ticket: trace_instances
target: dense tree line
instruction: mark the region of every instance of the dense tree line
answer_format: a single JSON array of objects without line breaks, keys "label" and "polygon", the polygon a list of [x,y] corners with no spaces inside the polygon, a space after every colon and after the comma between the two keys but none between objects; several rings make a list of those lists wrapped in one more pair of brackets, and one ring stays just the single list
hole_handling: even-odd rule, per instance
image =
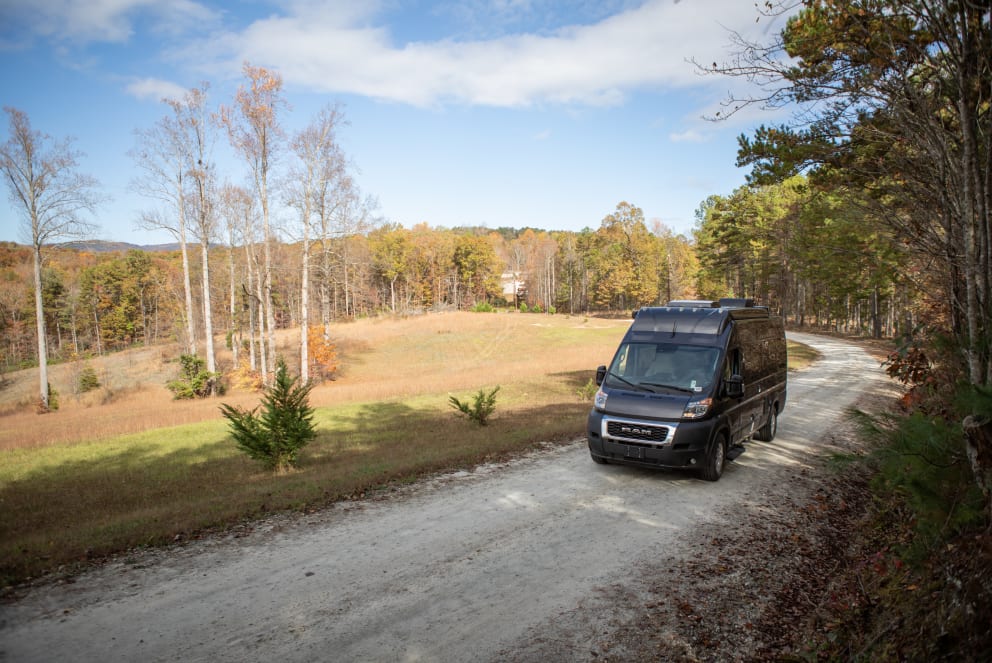
[{"label": "dense tree line", "polygon": [[926,311],[922,343],[940,334],[952,337],[962,377],[975,386],[992,384],[992,234],[989,227],[992,192],[992,31],[988,2],[967,0],[809,0],[767,4],[794,12],[777,38],[767,43],[740,43],[738,57],[728,64],[702,68],[708,71],[744,77],[763,83],[764,95],[727,101],[731,113],[751,104],[800,107],[794,122],[766,127],[740,139],[739,165],[752,167],[752,185],[778,183],[797,173],[808,173],[818,201],[855,223],[859,239],[887,243]]},{"label": "dense tree line", "polygon": [[[424,223],[409,229],[386,223],[309,244],[310,277],[303,276],[301,255],[307,243],[285,236],[270,247],[273,314],[276,329],[303,327],[307,320],[320,320],[332,336],[334,322],[378,314],[403,314],[472,308],[482,303],[505,309],[583,314],[593,311],[619,311],[694,296],[697,262],[690,241],[656,223],[650,231],[639,208],[622,202],[597,230],[547,232],[535,229],[433,228]],[[216,244],[209,247],[207,273],[194,261],[185,268],[182,251],[148,252],[140,250],[101,252],[52,246],[47,250],[42,279],[49,353],[58,360],[113,351],[140,344],[177,341],[186,349],[189,337],[204,339],[206,313],[187,318],[186,311],[202,311],[208,300],[218,339],[222,333],[247,365],[256,354],[256,371],[261,365],[259,274],[261,260],[253,243]],[[6,368],[35,364],[35,332],[31,324],[30,250],[9,242],[0,247],[0,277],[7,286],[0,295],[0,330],[4,339],[2,355]],[[209,275],[209,299],[193,286],[187,308],[184,283],[187,277],[194,286],[204,283],[204,273]],[[239,201],[251,198],[241,189]],[[200,250],[199,244],[190,243],[187,248]]]},{"label": "dense tree line", "polygon": [[780,183],[742,187],[728,196],[712,196],[700,207],[695,247],[700,259],[698,286],[701,295],[710,299],[726,296],[750,297],[779,311],[794,324],[876,337],[891,337],[911,331],[919,316],[919,297],[912,283],[912,263],[901,242],[848,197],[812,187],[806,177],[795,176]]},{"label": "dense tree line", "polygon": [[[751,167],[747,192],[714,203],[707,215],[711,246],[726,251],[731,244],[740,248],[705,266],[721,286],[734,278],[748,280],[752,289],[765,291],[797,311],[839,302],[838,294],[869,302],[874,330],[881,328],[884,308],[900,334],[900,350],[889,358],[890,373],[909,385],[913,414],[893,435],[893,448],[901,450],[887,480],[912,501],[950,504],[939,527],[950,536],[967,518],[974,499],[965,488],[970,478],[976,483],[988,517],[992,517],[992,14],[988,0],[787,0],[764,5],[769,11],[784,10],[792,14],[781,33],[767,43],[738,42],[740,48],[734,61],[699,68],[713,73],[744,77],[762,84],[762,95],[727,101],[730,114],[751,105],[798,108],[791,121],[740,137],[738,165]],[[796,175],[805,175],[807,203],[778,230],[782,254],[792,257],[789,270],[747,270],[732,260],[763,241],[754,219],[770,217],[751,213],[769,191],[781,200]],[[828,290],[843,282],[829,278],[845,271],[858,279],[823,303],[809,299],[813,287]]]}]

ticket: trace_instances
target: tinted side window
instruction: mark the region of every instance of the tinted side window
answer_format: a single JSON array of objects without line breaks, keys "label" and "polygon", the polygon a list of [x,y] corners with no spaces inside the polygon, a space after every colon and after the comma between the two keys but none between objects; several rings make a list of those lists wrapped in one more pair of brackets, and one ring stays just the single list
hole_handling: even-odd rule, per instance
[{"label": "tinted side window", "polygon": [[736,348],[728,352],[724,368],[723,377],[724,380],[728,379],[734,375],[742,375],[743,365],[743,354],[739,348]]}]

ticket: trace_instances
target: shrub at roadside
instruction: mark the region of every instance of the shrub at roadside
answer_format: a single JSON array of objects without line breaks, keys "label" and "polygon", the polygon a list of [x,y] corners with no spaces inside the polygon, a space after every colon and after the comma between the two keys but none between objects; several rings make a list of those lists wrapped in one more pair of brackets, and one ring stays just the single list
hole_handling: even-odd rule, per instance
[{"label": "shrub at roadside", "polygon": [[987,661],[992,653],[992,634],[986,626],[992,609],[992,548],[987,485],[971,457],[966,421],[987,421],[992,415],[992,392],[980,386],[961,384],[951,354],[939,342],[922,347],[909,346],[889,356],[888,374],[909,387],[900,412],[875,416],[859,415],[863,437],[875,442],[875,449],[867,460],[875,475],[871,482],[872,512],[863,524],[859,543],[851,562],[836,575],[827,611],[820,615],[829,638],[817,629],[810,644],[817,660],[861,660],[884,661],[923,660]]},{"label": "shrub at roadside", "polygon": [[878,471],[873,483],[874,490],[888,499],[895,498],[910,514],[913,536],[905,551],[908,559],[921,559],[941,548],[946,541],[984,523],[983,497],[974,482],[966,455],[961,425],[939,417],[930,417],[918,411],[908,416],[888,418],[864,424],[863,432],[883,442],[871,456]]},{"label": "shrub at roadside", "polygon": [[577,390],[577,394],[580,400],[589,401],[593,400],[598,389],[598,386],[593,378],[590,378],[585,385]]},{"label": "shrub at roadside", "polygon": [[48,386],[49,394],[49,399],[47,407],[45,407],[44,403],[39,400],[36,408],[38,413],[42,414],[58,410],[60,405],[59,398],[59,392],[52,387],[50,382]]},{"label": "shrub at roadside", "polygon": [[489,418],[495,410],[496,406],[496,394],[501,387],[497,386],[492,391],[487,394],[482,388],[474,395],[472,404],[459,401],[456,397],[452,396],[448,399],[451,406],[481,426],[487,425]]},{"label": "shrub at roadside", "polygon": [[234,388],[250,391],[261,391],[264,386],[261,371],[250,369],[249,359],[246,357],[242,357],[237,368],[230,373],[230,379]]},{"label": "shrub at roadside", "polygon": [[220,408],[223,415],[230,423],[231,433],[238,447],[251,458],[260,462],[268,469],[281,472],[297,464],[299,451],[316,436],[313,421],[314,410],[308,404],[312,383],[297,384],[298,380],[288,376],[285,363],[281,359],[277,365],[274,384],[265,390],[259,415],[259,405],[249,411],[222,403]]},{"label": "shrub at roadside", "polygon": [[178,378],[167,383],[167,387],[173,394],[176,400],[200,398],[207,397],[220,387],[219,374],[207,371],[205,367],[205,360],[194,355],[184,354],[180,356],[180,374]]}]

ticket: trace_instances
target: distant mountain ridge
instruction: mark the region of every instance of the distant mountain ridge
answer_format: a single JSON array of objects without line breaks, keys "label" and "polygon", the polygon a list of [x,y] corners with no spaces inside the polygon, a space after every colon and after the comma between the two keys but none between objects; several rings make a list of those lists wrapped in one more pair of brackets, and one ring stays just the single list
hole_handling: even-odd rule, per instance
[{"label": "distant mountain ridge", "polygon": [[123,242],[100,240],[79,240],[52,244],[52,247],[97,253],[124,252],[131,250],[141,250],[147,252],[165,252],[178,251],[180,247],[178,243],[147,245],[139,245]]}]

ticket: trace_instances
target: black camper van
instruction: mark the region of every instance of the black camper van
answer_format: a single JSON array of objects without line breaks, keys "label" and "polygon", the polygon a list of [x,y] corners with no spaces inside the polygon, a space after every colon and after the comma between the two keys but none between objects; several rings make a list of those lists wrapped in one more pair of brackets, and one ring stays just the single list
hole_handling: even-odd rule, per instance
[{"label": "black camper van", "polygon": [[783,319],[749,299],[724,299],[717,301],[674,301],[663,307],[646,307],[638,310],[609,367],[600,366],[595,377],[599,388],[586,428],[591,458],[598,463],[618,463],[650,467],[695,469],[705,480],[716,481],[722,475],[725,462],[743,452],[743,443],[751,438],[769,441],[776,435],[777,419],[786,402],[787,354]]}]

